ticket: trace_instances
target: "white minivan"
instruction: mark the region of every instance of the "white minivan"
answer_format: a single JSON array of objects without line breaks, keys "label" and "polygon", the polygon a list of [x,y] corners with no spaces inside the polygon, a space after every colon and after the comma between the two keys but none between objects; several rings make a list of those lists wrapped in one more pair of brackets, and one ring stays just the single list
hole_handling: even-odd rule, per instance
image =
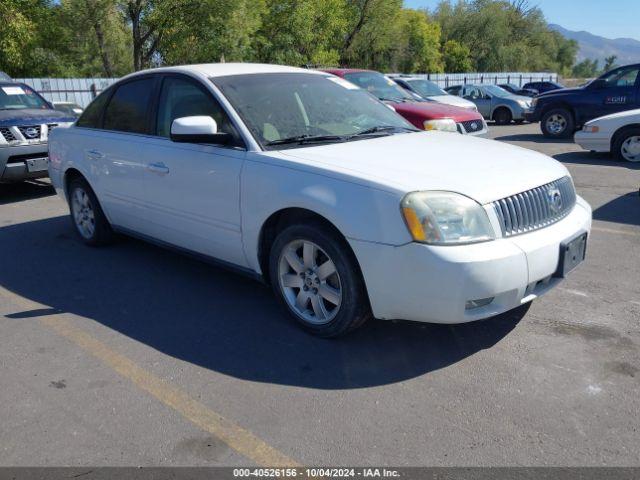
[{"label": "white minivan", "polygon": [[50,177],[59,194],[69,202],[73,226],[81,239],[90,246],[108,243],[117,231],[218,261],[269,283],[288,313],[311,333],[327,337],[345,334],[371,317],[457,324],[482,319],[525,305],[554,286],[583,260],[591,221],[591,207],[577,195],[567,168],[547,156],[506,144],[439,131],[419,131],[383,103],[351,83],[325,73],[282,66],[227,63],[164,68],[138,72],[122,79],[95,99],[73,126],[53,130],[50,140]]}]

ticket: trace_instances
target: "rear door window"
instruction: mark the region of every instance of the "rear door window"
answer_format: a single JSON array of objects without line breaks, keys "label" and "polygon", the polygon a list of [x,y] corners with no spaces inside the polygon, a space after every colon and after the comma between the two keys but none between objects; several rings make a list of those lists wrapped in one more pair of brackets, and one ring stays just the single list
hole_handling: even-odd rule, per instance
[{"label": "rear door window", "polygon": [[141,134],[148,133],[148,113],[155,80],[154,78],[149,77],[131,81],[117,87],[106,108],[104,116],[104,129],[130,133],[136,133]]}]

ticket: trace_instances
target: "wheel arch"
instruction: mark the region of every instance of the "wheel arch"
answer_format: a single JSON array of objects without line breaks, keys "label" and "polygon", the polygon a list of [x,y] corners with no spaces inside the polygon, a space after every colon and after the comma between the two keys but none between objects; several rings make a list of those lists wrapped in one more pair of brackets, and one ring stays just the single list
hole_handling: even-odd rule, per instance
[{"label": "wheel arch", "polygon": [[542,119],[543,116],[550,111],[556,109],[564,109],[568,111],[572,115],[574,123],[576,127],[578,126],[577,121],[577,117],[576,112],[574,107],[568,103],[563,101],[551,103],[547,105],[542,109],[540,118]]},{"label": "wheel arch", "polygon": [[613,152],[614,147],[619,137],[626,131],[632,129],[640,129],[640,123],[634,123],[632,124],[624,125],[616,130],[611,137],[610,146],[610,151]]},{"label": "wheel arch", "polygon": [[63,182],[62,182],[66,198],[69,199],[69,184],[73,179],[80,178],[89,183],[87,178],[81,171],[74,167],[70,167],[64,171],[63,178]]},{"label": "wheel arch", "polygon": [[264,281],[269,284],[271,280],[268,267],[271,248],[279,232],[291,225],[305,223],[314,223],[319,224],[331,231],[341,240],[348,252],[353,258],[360,271],[360,275],[362,275],[361,269],[357,258],[346,237],[336,225],[328,218],[314,211],[307,208],[297,207],[286,207],[273,212],[263,223],[260,229],[258,240],[258,260]]},{"label": "wheel arch", "polygon": [[509,111],[513,119],[515,117],[513,109],[507,104],[497,104],[493,109],[491,113],[490,119],[495,121],[494,116],[497,111],[501,109],[505,109]]}]

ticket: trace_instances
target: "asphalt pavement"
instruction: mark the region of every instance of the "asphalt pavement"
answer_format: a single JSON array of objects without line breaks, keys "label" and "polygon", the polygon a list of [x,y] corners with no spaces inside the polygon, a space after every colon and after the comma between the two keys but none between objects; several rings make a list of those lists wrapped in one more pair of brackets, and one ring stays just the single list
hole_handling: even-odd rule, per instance
[{"label": "asphalt pavement", "polygon": [[588,244],[587,260],[560,286],[525,309],[485,321],[456,326],[374,321],[352,335],[336,340],[316,339],[299,330],[279,309],[269,290],[257,282],[136,240],[122,238],[112,247],[97,249],[84,246],[74,237],[66,206],[46,181],[0,187],[0,466],[47,466],[256,465],[260,464],[434,466],[538,465],[638,465],[640,461],[640,208],[640,165],[613,161],[607,155],[586,153],[572,143],[543,140],[536,125],[490,126],[492,138],[550,154],[570,169],[578,191],[594,208],[594,228]]}]

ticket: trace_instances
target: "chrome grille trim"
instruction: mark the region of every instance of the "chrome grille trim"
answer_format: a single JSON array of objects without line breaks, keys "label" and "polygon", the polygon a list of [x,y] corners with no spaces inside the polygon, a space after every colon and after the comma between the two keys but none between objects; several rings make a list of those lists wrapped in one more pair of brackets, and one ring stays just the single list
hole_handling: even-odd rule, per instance
[{"label": "chrome grille trim", "polygon": [[[540,229],[557,222],[569,214],[575,205],[576,201],[575,190],[571,178],[567,176],[545,185],[492,202],[493,207],[496,213],[502,232],[503,237],[508,237]],[[561,202],[560,206],[552,202],[551,194],[557,190],[560,196]]]},{"label": "chrome grille trim", "polygon": [[12,130],[8,127],[0,127],[0,133],[8,143],[16,140],[15,135],[10,131]]}]

